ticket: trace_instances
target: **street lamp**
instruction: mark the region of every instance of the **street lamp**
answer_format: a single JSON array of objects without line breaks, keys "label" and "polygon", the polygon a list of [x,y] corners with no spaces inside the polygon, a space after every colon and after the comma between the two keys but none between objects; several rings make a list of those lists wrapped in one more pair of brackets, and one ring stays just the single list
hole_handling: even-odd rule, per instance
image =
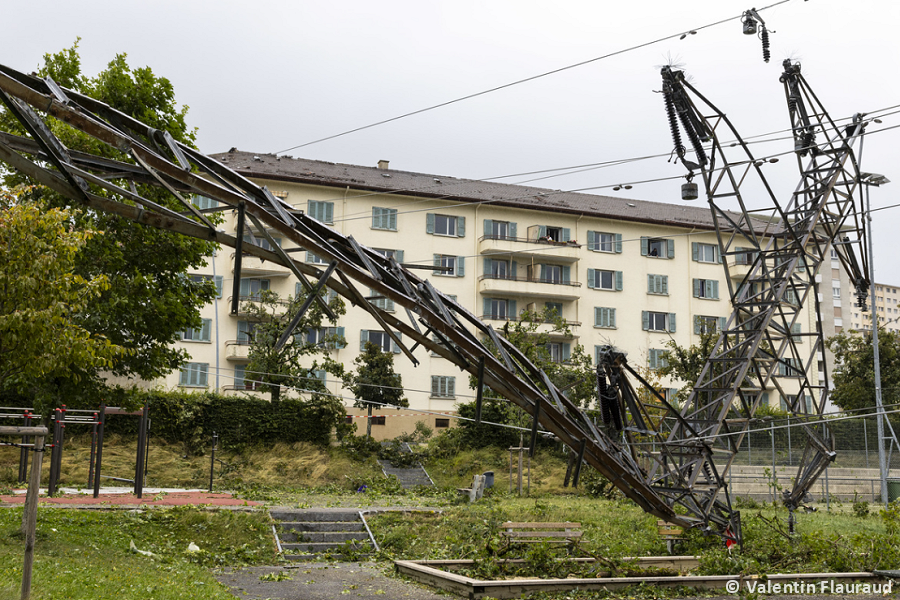
[{"label": "street lamp", "polygon": [[[881,495],[882,501],[886,507],[888,502],[887,483],[888,468],[884,446],[884,415],[882,399],[882,383],[881,379],[876,298],[876,289],[874,273],[874,256],[872,222],[869,191],[870,186],[878,187],[891,181],[883,175],[872,173],[860,173],[859,182],[865,186],[866,194],[866,217],[868,226],[869,272],[871,291],[872,337],[874,360],[875,392],[879,463],[881,486]],[[894,432],[891,428],[892,438]]]}]

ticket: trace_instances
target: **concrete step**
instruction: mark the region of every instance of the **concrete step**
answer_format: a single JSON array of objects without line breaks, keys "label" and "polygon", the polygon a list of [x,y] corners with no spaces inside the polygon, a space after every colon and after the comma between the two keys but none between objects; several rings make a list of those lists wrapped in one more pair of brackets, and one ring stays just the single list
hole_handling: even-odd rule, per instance
[{"label": "concrete step", "polygon": [[299,532],[348,532],[365,531],[363,523],[358,520],[354,522],[348,521],[315,521],[311,522],[305,521],[282,521],[278,523],[278,530],[286,532],[294,531]]},{"label": "concrete step", "polygon": [[[344,543],[320,542],[300,542],[292,543],[282,544],[282,549],[286,556],[291,555],[298,552],[305,553],[321,554],[331,550],[340,550],[344,548]],[[353,542],[353,546],[360,550],[371,551],[371,545],[368,540]]]},{"label": "concrete step", "polygon": [[336,510],[316,510],[294,509],[271,509],[270,514],[275,521],[302,522],[350,522],[359,520],[359,516],[358,511]]},{"label": "concrete step", "polygon": [[338,532],[334,531],[328,532],[316,532],[304,531],[302,532],[279,532],[279,538],[282,543],[294,543],[323,542],[339,544],[348,541],[369,541],[368,532],[361,532],[357,531],[349,532]]}]

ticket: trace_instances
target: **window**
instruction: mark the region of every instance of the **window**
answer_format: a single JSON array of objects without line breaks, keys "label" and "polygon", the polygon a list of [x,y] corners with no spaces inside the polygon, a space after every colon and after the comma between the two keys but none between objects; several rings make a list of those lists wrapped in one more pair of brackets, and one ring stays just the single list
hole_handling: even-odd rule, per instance
[{"label": "window", "polygon": [[516,301],[503,299],[491,298],[484,298],[483,302],[484,316],[494,320],[515,320],[516,316]]},{"label": "window", "polygon": [[622,238],[621,234],[608,233],[592,231],[587,231],[588,249],[595,252],[618,253],[622,253]]},{"label": "window", "polygon": [[373,207],[372,212],[372,228],[375,229],[397,231],[397,210],[395,209],[377,207]]},{"label": "window", "polygon": [[813,413],[813,407],[812,396],[808,395],[804,395],[804,402],[800,403],[797,403],[797,395],[787,395],[787,397],[783,396],[780,397],[780,405],[782,410],[798,412],[809,414]]},{"label": "window", "polygon": [[329,224],[333,224],[333,213],[334,203],[332,202],[308,200],[307,214],[318,221]]},{"label": "window", "polygon": [[241,298],[258,299],[262,290],[270,290],[270,279],[248,278],[242,278],[240,282],[240,294]]},{"label": "window", "polygon": [[621,271],[613,271],[594,269],[588,269],[588,288],[595,289],[621,291],[623,288],[623,276]]},{"label": "window", "polygon": [[184,341],[190,341],[209,342],[211,339],[211,327],[212,319],[202,319],[202,324],[199,329],[189,328],[185,329],[182,333],[181,338]]},{"label": "window", "polygon": [[448,428],[450,425],[450,419],[448,418],[436,418],[435,421],[435,428]]},{"label": "window", "polygon": [[306,254],[306,262],[314,264],[327,264],[327,261],[321,258],[317,255],[311,252],[307,251]]},{"label": "window", "polygon": [[751,265],[753,262],[756,255],[756,250],[737,247],[736,250],[737,252],[734,256],[734,264],[739,265]]},{"label": "window", "polygon": [[222,299],[223,293],[223,277],[218,275],[214,276],[206,275],[192,274],[188,276],[192,282],[199,283],[210,280],[214,281],[216,288],[216,298]]},{"label": "window", "polygon": [[[247,244],[251,244],[267,250],[274,250],[268,239],[261,235],[255,235],[252,237],[248,234],[243,235],[243,242]],[[276,244],[280,247],[282,244],[282,238],[273,237]]]},{"label": "window", "polygon": [[378,292],[370,288],[368,300],[370,304],[385,311],[392,312],[395,310],[394,301],[382,295]]},{"label": "window", "polygon": [[370,420],[372,425],[376,425],[383,426],[386,424],[386,417],[384,416],[373,416],[368,420]]},{"label": "window", "polygon": [[642,311],[642,328],[646,331],[675,332],[676,330],[675,323],[676,325],[675,313],[669,313],[646,311]]},{"label": "window", "polygon": [[484,272],[485,278],[496,279],[515,279],[518,267],[515,261],[500,260],[488,258],[484,258]]},{"label": "window", "polygon": [[571,350],[570,344],[564,343],[551,342],[546,345],[546,347],[550,355],[550,360],[555,363],[565,363],[570,360]]},{"label": "window", "polygon": [[695,316],[694,327],[694,333],[698,335],[705,334],[719,333],[723,331],[727,325],[727,318],[725,317],[705,316],[700,315]]},{"label": "window", "polygon": [[344,338],[344,327],[322,327],[305,331],[305,339],[306,343],[331,350],[344,348],[346,345]]},{"label": "window", "polygon": [[562,283],[562,275],[563,267],[559,265],[542,265],[541,272],[541,281],[549,283],[558,284]]},{"label": "window", "polygon": [[545,302],[545,309],[551,313],[555,312],[556,317],[562,317],[563,313],[563,304],[555,302]]},{"label": "window", "polygon": [[[392,352],[396,354],[400,354],[400,348],[385,331],[375,330],[361,330],[360,341],[360,351],[364,352],[367,341],[375,345],[385,352]],[[394,333],[398,338],[402,337],[400,333]]]},{"label": "window", "polygon": [[515,222],[497,221],[485,219],[484,222],[484,236],[488,239],[516,239],[517,233],[517,226]]},{"label": "window", "polygon": [[568,242],[571,238],[571,232],[569,228],[541,225],[533,225],[528,228],[528,237],[529,241],[536,241],[562,243]]},{"label": "window", "polygon": [[830,252],[832,261],[833,260],[838,260],[838,254],[836,249],[835,248],[831,248]]},{"label": "window", "polygon": [[198,209],[202,211],[203,210],[216,208],[220,205],[217,201],[207,197],[199,195],[194,195],[191,201],[194,206]]},{"label": "window", "polygon": [[791,358],[785,358],[778,362],[778,375],[782,377],[799,377],[803,375],[802,366],[799,359]]},{"label": "window", "polygon": [[641,255],[646,256],[660,258],[674,258],[674,240],[670,239],[661,238],[641,237]]},{"label": "window", "polygon": [[181,367],[180,375],[179,386],[188,387],[207,387],[208,383],[208,377],[209,363],[188,363]]},{"label": "window", "polygon": [[666,351],[662,349],[648,349],[648,368],[654,370],[666,367],[668,363],[663,356]]},{"label": "window", "polygon": [[237,343],[240,345],[249,345],[253,340],[254,331],[257,324],[254,322],[242,321],[238,321],[237,326]]},{"label": "window", "polygon": [[693,297],[704,299],[719,300],[718,281],[716,280],[702,279],[693,279]]},{"label": "window", "polygon": [[438,398],[455,398],[455,376],[431,376],[431,397]]},{"label": "window", "polygon": [[783,301],[788,304],[796,306],[798,305],[796,292],[792,289],[786,289],[783,294]]},{"label": "window", "polygon": [[454,237],[465,237],[465,217],[460,217],[428,213],[426,215],[426,233],[436,235]]},{"label": "window", "polygon": [[374,251],[379,253],[388,258],[394,258],[398,263],[402,263],[404,260],[404,250],[386,249],[381,249],[375,248]]},{"label": "window", "polygon": [[692,257],[694,261],[708,263],[716,263],[720,262],[719,257],[719,249],[717,245],[711,244],[692,242]]},{"label": "window", "polygon": [[833,298],[838,299],[842,298],[841,297],[841,288],[838,286],[833,286]]},{"label": "window", "polygon": [[308,378],[319,380],[323,384],[327,384],[327,371],[319,369],[314,370],[310,369],[308,373]]},{"label": "window", "polygon": [[595,307],[594,312],[594,326],[602,328],[616,328],[616,308],[600,307]]},{"label": "window", "polygon": [[433,257],[433,265],[436,267],[442,267],[442,269],[433,271],[433,275],[438,275],[452,277],[464,277],[465,268],[465,256],[455,256],[435,254]]},{"label": "window", "polygon": [[234,375],[234,390],[257,390],[261,383],[254,378],[255,373],[251,373],[251,378],[247,377],[246,369],[247,365],[241,364],[235,366]]},{"label": "window", "polygon": [[570,285],[570,266],[539,264],[537,265],[528,265],[527,270],[527,280],[545,283]]},{"label": "window", "polygon": [[791,327],[791,334],[794,339],[794,343],[803,343],[804,338],[802,335],[801,323],[794,323]]},{"label": "window", "polygon": [[658,275],[650,274],[648,277],[648,294],[663,295],[668,295],[668,277],[665,275]]}]

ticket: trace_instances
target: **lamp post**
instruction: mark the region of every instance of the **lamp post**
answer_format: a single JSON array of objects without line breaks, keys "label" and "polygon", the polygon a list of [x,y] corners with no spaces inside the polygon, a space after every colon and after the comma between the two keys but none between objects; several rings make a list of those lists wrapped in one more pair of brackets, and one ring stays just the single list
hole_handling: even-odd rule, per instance
[{"label": "lamp post", "polygon": [[878,322],[876,302],[876,287],[874,273],[874,256],[872,222],[869,189],[872,186],[878,187],[891,182],[883,175],[872,173],[860,173],[860,183],[866,186],[866,216],[868,227],[869,264],[869,274],[871,289],[872,339],[874,358],[876,417],[879,464],[882,502],[887,506],[888,501],[887,484],[887,464],[884,446],[884,433],[882,391],[878,329]]}]

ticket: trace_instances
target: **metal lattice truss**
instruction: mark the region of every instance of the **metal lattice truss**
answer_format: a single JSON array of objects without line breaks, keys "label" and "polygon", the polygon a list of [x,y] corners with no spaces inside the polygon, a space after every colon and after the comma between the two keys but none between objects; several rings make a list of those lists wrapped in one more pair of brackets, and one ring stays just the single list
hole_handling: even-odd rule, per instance
[{"label": "metal lattice truss", "polygon": [[[811,383],[805,376],[821,348],[821,335],[815,332],[793,333],[803,303],[813,295],[813,278],[837,235],[861,235],[861,227],[848,227],[848,219],[857,213],[853,198],[857,176],[850,146],[862,131],[862,123],[840,132],[818,107],[809,114],[792,111],[798,136],[819,133],[832,136],[821,146],[803,147],[810,157],[801,186],[783,211],[766,184],[771,207],[766,216],[746,209],[738,188],[750,170],[760,170],[742,141],[746,159],[728,164],[715,132],[724,125],[736,136],[726,118],[673,71],[664,71],[667,101],[691,134],[715,219],[735,311],[687,405],[680,412],[646,384],[646,394],[633,390],[627,376],[639,377],[613,348],[597,370],[604,425],[596,425],[514,346],[469,311],[400,264],[309,217],[222,164],[111,107],[56,84],[0,65],[0,99],[29,133],[29,138],[0,133],[0,161],[88,209],[111,213],[141,224],[235,248],[233,312],[238,310],[241,257],[245,253],[289,268],[309,292],[307,304],[322,300],[326,286],[372,316],[415,365],[418,346],[443,357],[477,378],[478,407],[484,385],[533,416],[531,448],[540,428],[560,439],[645,511],[684,527],[699,526],[740,539],[739,515],[731,510],[723,479],[766,387],[779,385],[772,377],[779,364],[796,370],[802,394],[818,392],[815,412],[822,412],[825,385]],[[833,456],[824,428],[809,425],[810,440],[794,496],[803,492]],[[189,200],[197,194],[219,201],[222,210],[237,210],[237,236],[218,230]],[[50,129],[56,120],[101,141],[104,155],[69,151]],[[327,262],[323,269],[296,260],[270,238],[269,229]],[[135,183],[166,189],[182,208],[174,210],[142,197]],[[405,309],[395,314],[379,309],[359,290],[368,288]],[[242,242],[248,221],[270,241],[271,250]],[[785,83],[801,99],[807,90],[799,72],[788,72]],[[853,264],[851,244],[840,245],[844,264]],[[741,209],[739,217],[718,207],[727,200]],[[278,343],[288,342],[297,321],[285,331]],[[688,92],[700,99],[708,116],[698,110]],[[799,400],[790,407],[797,414],[807,414]],[[737,287],[730,282],[742,268],[746,271]],[[713,142],[708,159],[700,140]]]},{"label": "metal lattice truss", "polygon": [[[864,299],[868,282],[852,248],[859,243],[865,260],[859,168],[853,150],[866,125],[860,114],[847,127],[836,126],[801,76],[800,67],[787,61],[783,77],[802,182],[783,208],[759,169],[765,161],[756,160],[725,115],[686,81],[682,72],[663,68],[663,88],[677,153],[690,172],[689,181],[699,169],[706,188],[734,309],[684,407],[658,416],[633,402],[634,390],[624,380],[624,357],[611,349],[606,355],[601,375],[616,380],[606,391],[607,403],[618,394],[624,418],[610,420],[620,427],[630,447],[649,459],[646,482],[672,506],[681,505],[692,518],[714,523],[740,538],[739,514],[731,508],[725,479],[743,439],[752,426],[756,410],[772,389],[786,399],[790,413],[800,418],[809,439],[792,488],[784,493],[785,504],[793,510],[836,455],[827,427],[811,417],[822,414],[827,396],[827,380],[813,381],[808,374],[816,371],[824,350],[815,277],[834,246],[856,286],[858,296]],[[748,209],[741,187],[752,180],[765,208]],[[817,324],[815,331],[801,331],[806,303],[815,301]],[[695,162],[686,159],[680,133],[684,130],[693,148]],[[789,391],[782,388],[783,377],[797,382]],[[737,160],[726,158],[726,149],[735,146]],[[721,142],[724,135],[737,139],[737,144]]]}]

